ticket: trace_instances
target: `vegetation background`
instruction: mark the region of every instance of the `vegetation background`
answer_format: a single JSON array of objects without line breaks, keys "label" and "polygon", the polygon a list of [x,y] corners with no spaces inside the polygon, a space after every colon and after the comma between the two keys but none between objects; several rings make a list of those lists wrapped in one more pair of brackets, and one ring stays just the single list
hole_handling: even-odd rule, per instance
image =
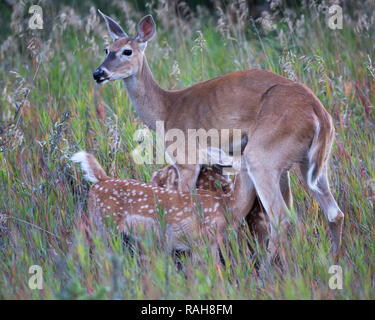
[{"label": "vegetation background", "polygon": [[[375,241],[374,237],[375,163],[374,159],[375,121],[375,68],[374,62],[375,36],[375,1],[243,1],[151,1],[143,2],[114,0],[80,1],[7,1],[0,1],[0,296],[4,299],[265,299],[375,299]],[[143,126],[136,115],[121,82],[116,81],[99,88],[94,82],[91,74],[104,58],[104,48],[110,41],[104,24],[97,12],[98,8],[118,21],[130,35],[135,35],[136,24],[143,15],[151,13],[157,22],[157,35],[149,44],[146,53],[155,77],[164,88],[183,88],[199,81],[237,70],[249,68],[267,69],[305,84],[313,90],[334,119],[336,134],[330,165],[330,179],[332,190],[345,216],[343,255],[337,263],[343,269],[343,290],[329,289],[329,267],[335,263],[330,253],[330,241],[326,221],[317,204],[303,186],[298,170],[292,172],[292,187],[295,208],[298,213],[287,242],[282,244],[282,253],[288,262],[282,274],[270,266],[261,273],[256,273],[254,256],[245,244],[250,238],[246,228],[238,233],[229,231],[229,244],[222,249],[226,265],[216,265],[205,246],[193,248],[198,262],[184,256],[182,268],[176,268],[174,258],[166,252],[163,236],[152,235],[142,243],[143,258],[124,245],[111,221],[99,228],[86,213],[86,200],[89,184],[82,180],[80,170],[68,161],[73,152],[84,149],[94,153],[109,175],[149,181],[151,174],[158,169],[157,165],[135,165],[130,154],[137,143],[133,133]],[[327,26],[328,7],[336,2],[343,7],[343,30],[332,30]],[[28,9],[32,3],[43,7],[44,30],[30,30]],[[41,265],[43,272],[43,290],[29,289],[30,265]]]}]

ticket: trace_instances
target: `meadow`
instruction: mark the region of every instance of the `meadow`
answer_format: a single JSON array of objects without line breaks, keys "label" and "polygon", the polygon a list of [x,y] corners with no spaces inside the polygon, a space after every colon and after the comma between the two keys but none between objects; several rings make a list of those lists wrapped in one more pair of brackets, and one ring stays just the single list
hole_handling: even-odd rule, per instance
[{"label": "meadow", "polygon": [[[271,1],[271,8],[253,19],[248,12],[246,1],[237,0],[232,2],[212,1],[210,9],[202,4],[191,8],[183,2],[177,11],[171,1],[154,1],[140,5],[133,1],[113,0],[110,5],[105,1],[38,1],[43,10],[44,25],[42,30],[28,28],[30,1],[17,2],[12,9],[1,2],[0,63],[0,299],[375,299],[375,153],[375,9],[373,1],[343,1],[343,29],[330,30],[327,23],[329,1],[301,1],[299,6],[287,7],[283,1]],[[216,264],[207,246],[193,246],[193,253],[199,257],[198,262],[183,256],[182,268],[176,268],[174,257],[168,254],[163,236],[151,235],[141,245],[147,259],[139,259],[137,252],[124,245],[122,238],[110,220],[100,229],[87,214],[86,200],[90,184],[83,180],[80,169],[69,161],[72,154],[82,149],[93,153],[109,175],[149,182],[152,174],[160,165],[135,165],[131,154],[138,142],[133,134],[145,126],[138,118],[121,82],[112,82],[100,87],[92,80],[92,73],[105,57],[104,49],[110,41],[104,22],[97,12],[98,8],[118,21],[131,36],[136,34],[136,24],[143,15],[151,12],[157,24],[157,33],[146,49],[148,61],[156,79],[164,88],[177,89],[223,74],[247,68],[262,68],[306,84],[317,96],[334,119],[336,134],[330,162],[329,175],[332,191],[345,217],[342,254],[337,263],[333,260],[329,233],[325,217],[305,187],[298,170],[292,170],[291,179],[296,215],[286,242],[281,244],[286,266],[282,273],[270,265],[259,274],[255,267],[256,258],[246,244],[253,241],[246,227],[240,232],[228,231],[228,245],[221,249],[226,264]],[[43,290],[31,290],[29,286],[29,267],[39,265],[43,271]],[[329,267],[337,264],[342,268],[343,288],[334,290],[329,287]]]}]

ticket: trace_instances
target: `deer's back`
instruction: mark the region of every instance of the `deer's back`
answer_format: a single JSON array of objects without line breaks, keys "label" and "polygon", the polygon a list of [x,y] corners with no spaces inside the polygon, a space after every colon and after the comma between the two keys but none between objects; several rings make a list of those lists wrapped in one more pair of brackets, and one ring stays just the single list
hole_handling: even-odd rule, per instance
[{"label": "deer's back", "polygon": [[166,123],[166,128],[170,130],[169,126],[182,129],[188,128],[197,129],[202,128],[206,129],[215,128],[249,128],[255,121],[264,97],[274,86],[293,84],[294,82],[284,77],[268,71],[262,70],[255,69],[234,72],[203,82],[198,83],[188,88],[172,92],[172,96],[169,117]]}]

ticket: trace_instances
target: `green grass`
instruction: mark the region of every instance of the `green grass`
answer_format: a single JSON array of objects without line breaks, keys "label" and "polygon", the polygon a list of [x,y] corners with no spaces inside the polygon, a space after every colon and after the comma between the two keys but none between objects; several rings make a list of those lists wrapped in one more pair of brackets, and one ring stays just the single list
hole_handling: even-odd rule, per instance
[{"label": "green grass", "polygon": [[[4,29],[1,40],[11,36],[11,45],[0,47],[0,81],[2,94],[0,98],[0,212],[5,221],[0,227],[0,299],[103,299],[107,298],[136,299],[375,299],[375,232],[374,228],[375,172],[374,150],[375,130],[375,80],[370,71],[368,56],[374,61],[374,26],[359,32],[354,31],[355,20],[351,21],[345,17],[344,29],[333,31],[326,26],[322,13],[313,9],[299,9],[293,23],[304,14],[305,20],[298,32],[292,32],[279,14],[274,19],[275,29],[266,33],[258,22],[253,26],[249,18],[229,25],[230,38],[223,35],[218,27],[218,16],[213,14],[196,16],[189,22],[177,20],[173,11],[151,11],[157,19],[157,35],[148,46],[146,53],[155,77],[164,88],[182,88],[199,81],[244,68],[264,68],[301,81],[313,90],[334,119],[336,138],[330,162],[330,181],[334,195],[345,216],[343,257],[336,263],[343,269],[343,290],[330,290],[328,268],[335,263],[330,253],[331,244],[326,221],[317,204],[303,186],[298,170],[292,170],[292,189],[297,217],[287,241],[281,245],[287,264],[282,274],[269,265],[260,275],[256,273],[251,253],[245,244],[248,232],[228,232],[228,246],[222,248],[225,265],[216,265],[206,245],[193,247],[197,262],[185,256],[183,270],[179,272],[158,235],[150,235],[142,243],[143,257],[125,247],[111,220],[101,229],[87,216],[86,203],[89,184],[82,180],[80,170],[67,160],[79,148],[93,152],[109,175],[124,178],[132,178],[148,182],[157,165],[135,165],[130,153],[135,148],[134,132],[144,126],[137,117],[121,82],[113,82],[99,88],[92,79],[92,72],[103,61],[106,32],[104,24],[94,10],[91,16],[99,19],[93,28],[87,28],[89,11],[74,7],[77,16],[65,26],[60,22],[63,8],[45,4],[46,30],[27,30],[27,11],[14,19],[24,31],[9,33],[9,27]],[[44,290],[29,290],[30,265],[41,265],[43,272]],[[108,12],[124,22],[127,16],[135,22],[144,14],[131,9],[126,14],[118,8]],[[360,4],[346,15],[367,15],[368,8]],[[37,41],[40,47],[33,52],[26,45],[30,40]],[[198,48],[199,29],[206,44]],[[22,104],[14,122],[15,102]],[[181,73],[171,74],[174,63]],[[25,89],[31,92],[24,101]]]}]

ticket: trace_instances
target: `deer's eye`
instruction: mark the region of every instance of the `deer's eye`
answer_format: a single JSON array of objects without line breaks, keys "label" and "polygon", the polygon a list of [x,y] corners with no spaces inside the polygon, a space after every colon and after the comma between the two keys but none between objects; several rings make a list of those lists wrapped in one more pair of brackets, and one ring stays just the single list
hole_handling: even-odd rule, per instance
[{"label": "deer's eye", "polygon": [[130,56],[132,54],[132,50],[128,49],[126,49],[123,51],[123,55]]},{"label": "deer's eye", "polygon": [[105,48],[105,53],[107,56],[109,51],[108,48]]}]

